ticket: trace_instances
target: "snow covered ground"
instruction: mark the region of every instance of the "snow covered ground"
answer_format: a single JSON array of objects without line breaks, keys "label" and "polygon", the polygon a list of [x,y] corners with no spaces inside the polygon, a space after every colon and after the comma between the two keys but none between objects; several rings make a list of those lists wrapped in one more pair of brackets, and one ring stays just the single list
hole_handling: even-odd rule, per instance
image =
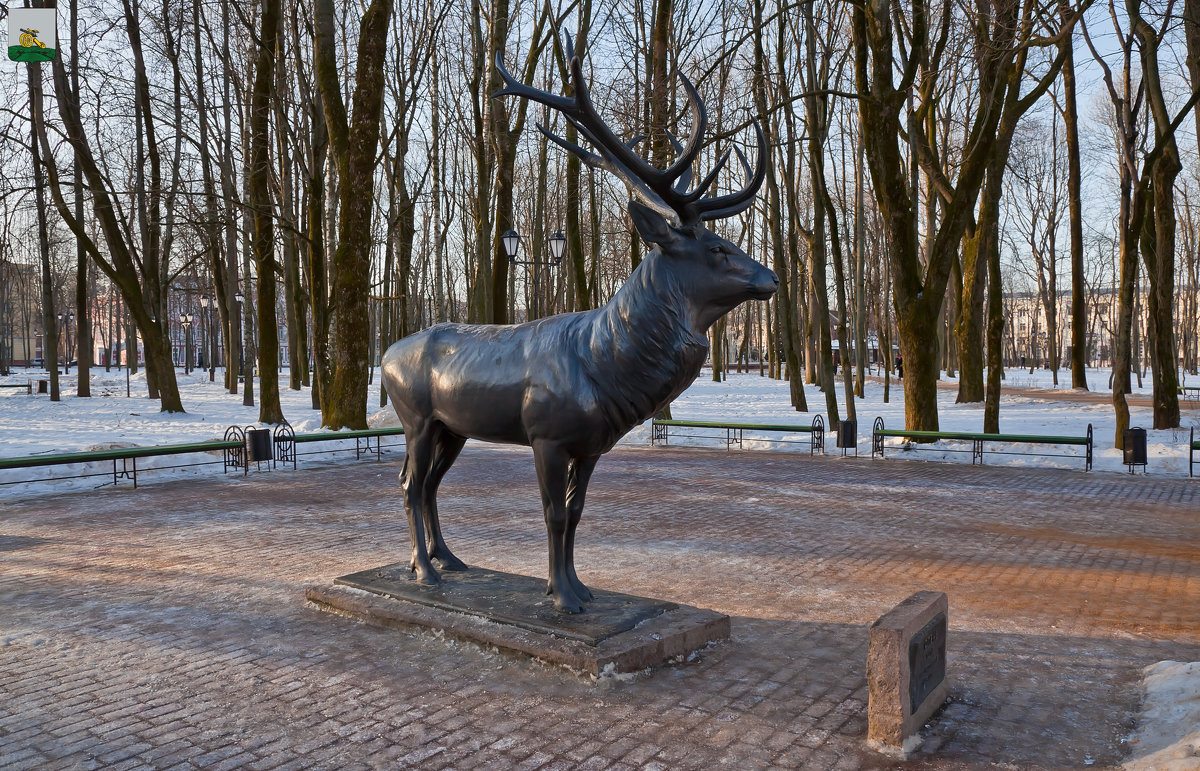
[{"label": "snow covered ground", "polygon": [[1145,698],[1137,732],[1131,739],[1132,755],[1124,768],[1139,771],[1179,771],[1200,769],[1200,662],[1184,662],[1164,661],[1148,666],[1144,672]]},{"label": "snow covered ground", "polygon": [[[126,397],[125,372],[97,370],[92,374],[93,399],[75,397],[76,373],[61,376],[63,400],[51,403],[46,395],[28,395],[21,391],[0,388],[0,457],[6,457],[221,439],[228,425],[249,425],[257,421],[258,407],[243,407],[241,396],[224,392],[220,370],[214,383],[202,371],[179,377],[185,414],[169,415],[158,411],[158,402],[145,397],[144,373],[133,375],[130,397]],[[707,370],[672,406],[676,419],[811,424],[813,414],[825,414],[825,397],[813,387],[805,389],[810,413],[800,413],[790,408],[786,383],[757,375],[731,373],[725,382],[715,384]],[[1096,470],[1123,471],[1121,452],[1113,448],[1114,419],[1111,405],[1007,396],[1002,400],[1000,429],[1005,433],[1083,436],[1089,423],[1093,426]],[[1182,429],[1148,432],[1149,474],[1174,476],[1187,475],[1189,427],[1200,426],[1200,405],[1185,400]],[[888,427],[904,427],[902,382],[892,380],[889,402],[883,402],[883,382],[868,382],[865,399],[856,401],[860,455],[869,455],[871,425],[880,416]],[[1052,466],[1083,469],[1082,447],[988,445],[988,450],[1011,450],[1014,454],[987,454],[986,464]],[[982,431],[983,405],[956,405],[954,389],[938,390],[940,426],[943,430]],[[312,409],[309,391],[281,391],[284,414],[298,433],[320,429],[320,414]],[[969,444],[945,442],[918,450],[905,448],[900,440],[888,440],[888,455],[970,463]],[[808,452],[808,434],[745,433],[745,447]],[[1049,370],[1010,371],[1005,383],[1014,387],[1051,387]],[[374,385],[369,396],[372,426],[398,425],[390,408],[378,409],[378,387]],[[62,468],[0,472],[0,482],[62,475]],[[719,445],[724,439],[687,437],[673,431],[671,443]],[[624,444],[649,442],[649,425],[642,425],[622,440]],[[1150,409],[1132,406],[1132,426],[1151,425]],[[0,382],[21,383],[46,374],[19,370]],[[1089,384],[1098,391],[1107,385],[1107,371],[1089,371]],[[178,463],[174,458],[139,461],[139,469]],[[839,413],[845,417],[845,398],[838,381]],[[827,436],[827,452],[835,452],[832,431]],[[1028,452],[1060,453],[1065,457],[1041,457]],[[0,497],[10,490],[27,486],[0,487]],[[201,473],[212,466],[176,473]]]},{"label": "snow covered ground", "polygon": [[[786,384],[753,374],[730,373],[725,383],[714,383],[706,371],[672,407],[673,419],[810,424],[813,414],[825,412],[824,394],[812,387],[805,388],[809,414],[791,409]],[[1000,411],[1001,433],[1083,437],[1090,422],[1094,438],[1094,469],[1125,472],[1121,451],[1114,448],[1115,419],[1111,405],[1004,396]],[[1200,427],[1200,404],[1186,400],[1183,404],[1183,428],[1171,430],[1148,430],[1148,473],[1173,476],[1188,475],[1187,444],[1190,426]],[[903,383],[892,380],[889,402],[883,402],[884,384],[868,381],[864,399],[856,401],[860,455],[870,455],[870,430],[876,417],[882,417],[886,427],[904,428]],[[1082,447],[1047,445],[987,445],[986,450],[1012,451],[1014,455],[985,454],[985,463],[1083,469]],[[939,427],[946,431],[983,431],[983,404],[956,405],[954,389],[938,389]],[[887,440],[887,455],[970,463],[969,442],[943,442],[905,451],[901,440]],[[752,442],[747,431],[744,446],[808,452],[807,435],[762,434]],[[1151,409],[1131,406],[1131,426],[1152,426]],[[1015,387],[1038,387],[1042,381],[1012,382],[1031,375],[1027,371],[1011,372],[1005,383]],[[650,430],[645,426],[635,430],[623,441],[648,442]],[[839,378],[838,393],[840,416],[846,417],[844,392]],[[1104,371],[1090,371],[1089,383],[1106,383]],[[1045,457],[1027,454],[1033,452],[1059,453],[1067,457]],[[671,443],[686,444],[690,440],[672,434]],[[827,452],[832,452],[833,439],[827,436]],[[1045,386],[1049,386],[1049,371],[1045,371]]]},{"label": "snow covered ground", "polygon": [[[60,375],[61,401],[52,403],[46,394],[29,395],[14,389],[0,389],[0,458],[113,448],[221,440],[228,426],[256,424],[259,408],[243,406],[241,395],[228,394],[222,386],[223,372],[218,369],[215,382],[209,382],[206,370],[178,376],[185,414],[160,413],[158,401],[146,397],[144,370],[130,377],[130,397],[126,397],[126,375],[123,370],[98,368],[91,373],[92,398],[81,399],[76,396],[77,374]],[[75,488],[90,489],[104,482],[104,477],[38,483],[2,484],[22,480],[40,480],[86,472],[111,473],[111,462],[89,464],[0,471],[0,499]],[[214,452],[210,458],[201,455],[149,458],[138,460],[139,485],[149,479],[143,479],[143,471],[184,463],[206,461],[213,464],[150,473],[150,479],[159,474],[208,474],[222,477],[221,452]],[[286,390],[286,371],[282,380],[281,400],[284,413],[298,433],[320,430],[320,413],[311,409],[311,392]],[[28,378],[47,378],[46,372],[18,370],[0,382],[24,384]],[[353,441],[320,444],[316,449],[328,449],[341,445],[354,449]],[[345,453],[316,456],[327,459],[345,458]]]},{"label": "snow covered ground", "polygon": [[[1053,381],[1053,372],[1048,369],[1035,369],[1031,372],[1028,368],[1010,368],[1005,371],[1003,383],[1005,387],[1025,388],[1040,388],[1071,391],[1071,371],[1065,368],[1059,370],[1057,386]],[[1090,391],[1105,394],[1111,394],[1111,369],[1099,369],[1089,368],[1086,373],[1087,386]],[[1139,387],[1136,374],[1131,375],[1131,394],[1149,397],[1152,393],[1151,375],[1147,368]],[[1181,371],[1179,375],[1180,385],[1189,386],[1200,386],[1200,378]],[[957,383],[958,377],[946,377],[943,372],[943,379]]]}]

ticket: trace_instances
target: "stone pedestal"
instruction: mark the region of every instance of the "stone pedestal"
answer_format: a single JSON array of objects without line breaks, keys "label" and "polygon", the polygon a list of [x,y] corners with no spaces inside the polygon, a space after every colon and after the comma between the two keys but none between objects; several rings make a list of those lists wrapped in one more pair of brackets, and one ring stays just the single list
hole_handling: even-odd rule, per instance
[{"label": "stone pedestal", "polygon": [[405,562],[338,577],[332,586],[311,586],[305,597],[317,607],[378,625],[395,628],[438,630],[453,637],[495,647],[510,653],[529,656],[593,676],[603,673],[627,673],[649,668],[692,653],[709,643],[728,638],[730,631],[729,617],[712,611],[658,600],[596,590],[584,613],[572,615],[558,611],[545,593],[545,580],[475,567],[463,572],[442,572],[442,582],[434,587],[416,583]]},{"label": "stone pedestal", "polygon": [[868,741],[878,749],[906,754],[919,743],[918,733],[921,727],[944,702],[948,694],[948,682],[946,676],[946,638],[948,615],[947,596],[942,592],[922,591],[911,596],[875,622],[870,628],[867,673],[869,688],[868,724]]}]

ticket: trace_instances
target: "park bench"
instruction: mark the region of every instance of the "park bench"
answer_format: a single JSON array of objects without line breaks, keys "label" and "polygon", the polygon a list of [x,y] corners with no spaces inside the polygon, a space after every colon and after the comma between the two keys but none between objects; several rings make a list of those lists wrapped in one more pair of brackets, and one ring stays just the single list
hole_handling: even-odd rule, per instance
[{"label": "park bench", "polygon": [[[337,432],[323,432],[303,434],[295,434],[287,424],[276,427],[273,439],[278,461],[285,463],[291,461],[294,470],[296,466],[296,444],[355,439],[356,459],[361,459],[364,454],[374,454],[379,461],[382,457],[381,437],[401,436],[405,433],[403,428],[368,429]],[[371,446],[372,439],[375,444]]]},{"label": "park bench", "polygon": [[824,453],[824,421],[821,415],[815,415],[811,425],[793,425],[738,423],[715,421],[663,420],[653,418],[652,425],[651,444],[669,444],[669,432],[671,428],[702,429],[713,429],[724,430],[727,449],[735,445],[741,447],[745,431],[758,432],[809,433],[810,454]]},{"label": "park bench", "polygon": [[[970,441],[972,445],[972,464],[983,463],[984,446],[988,443],[1007,444],[1025,444],[1081,446],[1086,448],[1085,461],[1085,470],[1091,471],[1093,459],[1093,434],[1092,425],[1088,423],[1086,436],[1058,436],[963,432],[921,431],[917,430],[886,429],[882,417],[877,417],[873,425],[872,438],[872,456],[884,457],[884,439],[889,438],[946,440],[957,441]],[[1035,454],[1051,457],[1079,457],[1060,453],[1008,453],[992,450],[996,454]]]},{"label": "park bench", "polygon": [[[130,479],[137,488],[137,459],[142,458],[212,452],[222,452],[224,471],[239,467],[247,474],[250,465],[246,460],[246,446],[244,430],[234,425],[223,440],[123,448],[5,458],[0,458],[0,471],[63,465],[111,462],[113,485],[120,479]],[[356,443],[356,458],[371,453],[381,459],[380,437],[402,435],[403,428],[371,429],[346,432],[324,432],[296,435],[288,424],[276,427],[272,439],[277,451],[273,459],[278,462],[291,462],[296,469],[296,444],[354,439]],[[76,478],[108,476],[108,472],[71,475]],[[204,464],[200,462],[159,467],[165,469]]]},{"label": "park bench", "polygon": [[[131,479],[137,488],[137,459],[143,458],[217,451],[227,451],[238,443],[227,441],[208,441],[202,442],[112,449],[6,458],[0,458],[0,471],[5,470],[112,461],[113,485],[121,478]],[[79,477],[107,475],[103,474],[80,474]]]},{"label": "park bench", "polygon": [[0,384],[0,389],[22,390],[29,394],[33,394],[33,387],[31,379],[24,384],[14,383],[6,383]]},{"label": "park bench", "polygon": [[1178,386],[1178,394],[1185,399],[1195,401],[1200,399],[1200,386]]},{"label": "park bench", "polygon": [[1189,447],[1189,477],[1193,476],[1193,471],[1195,463],[1195,457],[1198,451],[1200,451],[1200,440],[1196,439],[1195,427],[1191,428]]}]

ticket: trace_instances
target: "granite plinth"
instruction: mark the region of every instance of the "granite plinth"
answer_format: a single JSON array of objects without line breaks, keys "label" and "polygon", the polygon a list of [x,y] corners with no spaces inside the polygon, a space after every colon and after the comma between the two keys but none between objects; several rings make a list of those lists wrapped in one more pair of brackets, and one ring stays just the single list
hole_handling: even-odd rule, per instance
[{"label": "granite plinth", "polygon": [[918,745],[920,728],[944,703],[948,694],[948,681],[946,675],[946,636],[948,613],[947,595],[941,592],[921,591],[912,595],[880,618],[870,627],[867,672],[869,691],[868,716],[868,740],[876,748],[904,755]]},{"label": "granite plinth", "polygon": [[593,589],[595,597],[581,614],[567,614],[557,610],[545,592],[545,580],[476,567],[460,572],[443,571],[441,583],[432,586],[416,583],[404,562],[337,577],[331,586],[310,586],[305,597],[317,607],[378,625],[395,628],[439,630],[446,634],[596,676],[603,672],[622,673],[638,671],[687,655],[712,642],[728,638],[730,631],[729,617],[714,611],[659,600]]}]

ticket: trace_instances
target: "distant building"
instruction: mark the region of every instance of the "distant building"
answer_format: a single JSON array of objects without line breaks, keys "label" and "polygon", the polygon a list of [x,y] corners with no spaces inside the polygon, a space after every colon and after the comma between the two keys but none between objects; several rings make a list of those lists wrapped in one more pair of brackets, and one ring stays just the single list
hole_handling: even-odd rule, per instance
[{"label": "distant building", "polygon": [[[1072,299],[1070,290],[1059,291],[1054,305],[1058,329],[1051,333],[1045,305],[1035,292],[1008,293],[1004,300],[1005,319],[1003,348],[1006,366],[1051,366],[1050,334],[1054,334],[1058,343],[1059,367],[1069,364],[1072,351]],[[1109,288],[1088,294],[1085,312],[1087,321],[1085,361],[1089,367],[1109,367],[1112,363],[1112,341],[1115,331],[1119,300],[1115,289]],[[1191,370],[1196,367],[1198,326],[1196,315],[1198,292],[1191,290],[1177,293],[1177,310],[1174,315],[1176,343],[1180,350],[1180,365]],[[1135,298],[1132,339],[1132,361],[1136,364],[1148,361],[1147,336],[1148,325],[1147,294],[1144,288]]]},{"label": "distant building", "polygon": [[40,282],[37,266],[0,259],[0,370],[10,367],[40,366],[43,358],[41,325]]}]

